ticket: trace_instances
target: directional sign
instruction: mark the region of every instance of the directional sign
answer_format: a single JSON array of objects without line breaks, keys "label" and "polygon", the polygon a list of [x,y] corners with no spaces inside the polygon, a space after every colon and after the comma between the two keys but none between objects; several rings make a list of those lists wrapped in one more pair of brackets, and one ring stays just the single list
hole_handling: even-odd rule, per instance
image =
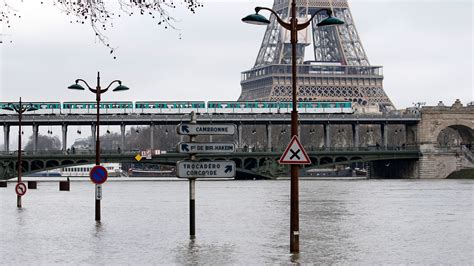
[{"label": "directional sign", "polygon": [[310,161],[309,157],[300,142],[297,136],[293,136],[293,137],[290,142],[285,151],[281,157],[279,161],[280,164],[311,164],[311,159]]},{"label": "directional sign", "polygon": [[178,152],[183,153],[188,153],[192,154],[199,153],[231,153],[235,152],[235,144],[233,143],[188,143],[182,142],[177,144]]},{"label": "directional sign", "polygon": [[177,130],[179,135],[231,135],[235,134],[236,130],[236,126],[233,124],[211,124],[205,125],[185,123],[181,123],[183,124],[179,124]]},{"label": "directional sign", "polygon": [[102,200],[102,185],[96,185],[95,191],[96,193],[96,200]]},{"label": "directional sign", "polygon": [[102,184],[106,181],[108,177],[108,173],[106,169],[102,166],[98,165],[95,165],[91,170],[89,174],[91,181],[96,184]]},{"label": "directional sign", "polygon": [[22,196],[26,194],[27,189],[26,185],[23,183],[21,182],[17,184],[15,188],[15,191],[18,196]]},{"label": "directional sign", "polygon": [[177,161],[177,176],[181,178],[231,178],[235,177],[236,169],[235,162],[231,161],[207,161],[203,162],[193,161]]}]

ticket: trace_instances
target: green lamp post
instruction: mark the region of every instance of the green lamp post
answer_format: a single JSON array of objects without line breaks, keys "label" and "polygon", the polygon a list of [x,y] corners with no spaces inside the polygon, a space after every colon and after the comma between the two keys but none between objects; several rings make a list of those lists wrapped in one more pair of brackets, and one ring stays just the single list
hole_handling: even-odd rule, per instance
[{"label": "green lamp post", "polygon": [[[98,72],[97,77],[97,84],[95,89],[91,88],[85,80],[81,79],[77,79],[74,84],[70,85],[67,89],[78,90],[85,90],[85,88],[78,83],[82,82],[90,91],[96,95],[96,140],[95,151],[96,149],[95,156],[95,165],[100,165],[100,142],[99,138],[100,134],[99,132],[100,126],[100,108],[101,94],[106,93],[113,84],[118,83],[117,87],[113,89],[114,92],[119,91],[125,91],[130,89],[122,84],[122,81],[118,80],[113,81],[104,89],[101,88],[100,83],[100,72]],[[100,203],[100,199],[96,198],[95,205],[95,220],[100,222],[101,218]],[[98,188],[96,184],[96,186],[96,191]]]}]

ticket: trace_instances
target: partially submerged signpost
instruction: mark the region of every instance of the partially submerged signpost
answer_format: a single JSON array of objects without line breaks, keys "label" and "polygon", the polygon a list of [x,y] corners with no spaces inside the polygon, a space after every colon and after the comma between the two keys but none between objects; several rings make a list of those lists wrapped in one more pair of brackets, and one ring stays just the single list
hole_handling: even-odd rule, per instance
[{"label": "partially submerged signpost", "polygon": [[178,161],[176,166],[177,172],[177,177],[182,178],[188,178],[189,182],[190,216],[190,238],[195,239],[195,182],[197,178],[231,178],[235,177],[236,171],[236,166],[234,161],[196,161],[196,154],[231,153],[235,152],[235,143],[201,143],[195,142],[197,135],[233,135],[236,131],[236,126],[231,124],[213,124],[203,125],[197,124],[196,114],[192,111],[190,123],[183,123],[178,125],[177,132],[180,135],[188,135],[190,138],[189,142],[184,142],[178,143],[177,150],[181,153],[185,153],[190,155],[189,160],[183,161]]}]

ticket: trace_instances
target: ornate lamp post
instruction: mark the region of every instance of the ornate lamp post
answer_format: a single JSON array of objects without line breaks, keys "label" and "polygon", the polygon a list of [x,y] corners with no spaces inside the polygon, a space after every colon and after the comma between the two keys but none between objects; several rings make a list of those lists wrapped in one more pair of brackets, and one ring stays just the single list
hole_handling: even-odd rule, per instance
[{"label": "ornate lamp post", "polygon": [[[100,124],[100,108],[101,94],[105,93],[114,83],[118,83],[117,87],[112,90],[115,91],[122,91],[129,90],[129,88],[123,85],[120,80],[115,80],[110,83],[105,89],[101,89],[100,82],[100,72],[98,72],[97,77],[97,84],[96,89],[91,88],[85,80],[81,79],[77,79],[74,84],[68,87],[68,89],[79,90],[86,90],[83,86],[79,85],[79,81],[86,85],[89,90],[96,95],[96,107],[97,111],[96,116],[96,152],[95,165],[100,165],[100,142],[99,138],[100,134],[99,132]],[[101,221],[100,204],[100,199],[96,199],[95,206],[95,221]],[[96,184],[96,191],[98,188]]]},{"label": "ornate lamp post", "polygon": [[[291,135],[293,137],[298,135],[298,123],[297,100],[297,75],[296,58],[297,33],[302,30],[308,27],[315,16],[321,12],[326,12],[329,16],[317,24],[317,26],[328,26],[345,24],[342,20],[332,17],[332,11],[329,9],[322,9],[313,14],[310,19],[303,23],[299,24],[297,18],[296,0],[292,0],[291,7],[291,14],[290,23],[286,22],[272,9],[264,7],[256,7],[255,9],[256,13],[243,18],[242,21],[251,24],[262,25],[266,25],[270,24],[270,21],[258,13],[262,10],[266,10],[272,13],[276,18],[278,23],[284,28],[290,31],[291,35],[292,53],[292,102],[291,125]],[[299,252],[299,209],[298,174],[299,165],[291,165],[291,189],[290,222],[290,252],[297,253]]]},{"label": "ornate lamp post", "polygon": [[[18,177],[17,184],[21,184],[22,164],[22,150],[21,145],[22,141],[22,116],[24,112],[37,110],[38,109],[31,104],[31,103],[24,105],[22,102],[21,96],[18,104],[9,103],[4,107],[2,108],[5,110],[14,111],[18,113],[19,119],[19,124],[18,145]],[[22,207],[21,196],[17,194],[17,207],[20,208]]]}]

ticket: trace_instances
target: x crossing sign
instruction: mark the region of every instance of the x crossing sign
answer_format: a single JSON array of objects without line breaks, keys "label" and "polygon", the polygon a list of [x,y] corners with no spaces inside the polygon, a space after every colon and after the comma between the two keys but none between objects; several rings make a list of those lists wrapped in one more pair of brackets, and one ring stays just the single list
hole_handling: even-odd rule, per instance
[{"label": "x crossing sign", "polygon": [[310,161],[309,157],[300,142],[297,136],[293,136],[293,137],[290,142],[285,151],[281,157],[279,161],[280,164],[311,164],[311,159]]}]

